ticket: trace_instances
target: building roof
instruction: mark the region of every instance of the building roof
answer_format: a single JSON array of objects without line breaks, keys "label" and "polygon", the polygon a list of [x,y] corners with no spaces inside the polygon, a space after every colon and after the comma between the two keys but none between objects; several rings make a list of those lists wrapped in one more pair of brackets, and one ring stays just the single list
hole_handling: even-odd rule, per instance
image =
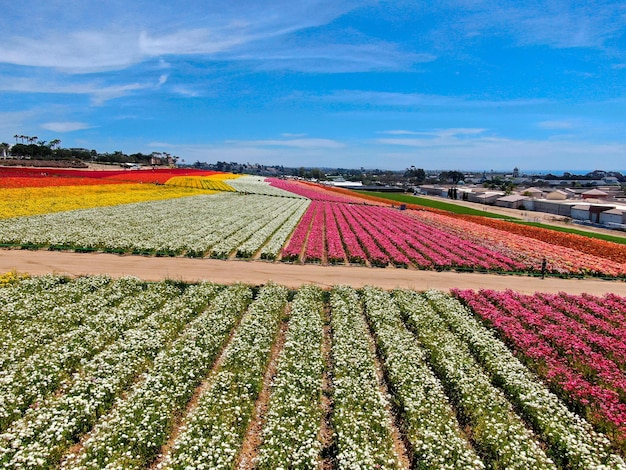
[{"label": "building roof", "polygon": [[572,210],[589,210],[590,206],[588,205],[582,204],[578,204],[571,207]]},{"label": "building roof", "polygon": [[591,190],[583,192],[582,194],[586,196],[608,196],[608,193],[605,192],[598,189],[591,189]]},{"label": "building roof", "polygon": [[498,201],[511,202],[517,202],[521,200],[525,200],[530,199],[526,196],[521,195],[517,194],[507,196],[499,198],[498,197]]},{"label": "building roof", "polygon": [[620,209],[615,208],[603,212],[606,214],[624,215],[624,211]]}]

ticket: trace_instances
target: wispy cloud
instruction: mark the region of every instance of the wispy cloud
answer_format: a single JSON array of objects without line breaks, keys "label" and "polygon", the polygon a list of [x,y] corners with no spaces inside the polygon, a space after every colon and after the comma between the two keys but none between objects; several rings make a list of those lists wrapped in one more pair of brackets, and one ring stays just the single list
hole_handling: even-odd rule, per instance
[{"label": "wispy cloud", "polygon": [[164,84],[167,80],[168,76],[164,74],[159,77],[158,82],[117,84],[113,85],[107,85],[94,81],[57,81],[53,79],[47,79],[24,77],[8,77],[0,78],[0,91],[5,92],[48,94],[87,95],[91,97],[93,104],[100,105],[109,100],[125,96],[133,92],[141,90],[154,89]]},{"label": "wispy cloud", "polygon": [[470,96],[454,96],[422,94],[418,93],[386,92],[367,90],[337,90],[323,95],[302,93],[294,95],[304,100],[320,100],[332,102],[359,104],[366,104],[370,106],[409,107],[423,106],[428,107],[443,107],[486,108],[519,107],[532,106],[549,103],[549,99],[519,99],[497,100],[474,98]]},{"label": "wispy cloud", "polygon": [[91,128],[89,124],[82,122],[78,122],[68,121],[66,122],[49,122],[41,124],[41,128],[48,130],[61,133],[70,132]]},{"label": "wispy cloud", "polygon": [[300,148],[335,149],[344,148],[344,144],[335,140],[330,139],[314,138],[305,139],[301,138],[297,138],[295,139],[275,139],[261,140],[239,141],[234,140],[228,141],[225,143],[239,146],[254,147],[281,147]]},{"label": "wispy cloud", "polygon": [[[301,2],[296,6],[289,2],[278,0],[269,7],[261,2],[234,1],[229,3],[213,2],[210,6],[203,2],[179,2],[175,5],[155,5],[151,2],[138,1],[131,6],[116,2],[93,4],[88,8],[72,8],[69,16],[57,15],[56,21],[40,22],[33,28],[3,28],[3,46],[0,50],[0,62],[19,65],[53,68],[72,73],[83,73],[122,69],[151,58],[175,55],[213,55],[230,51],[234,48],[253,44],[325,24],[359,5],[354,1],[332,2],[325,0],[309,0]],[[68,5],[59,0],[49,0],[61,11],[68,10]],[[28,11],[28,4],[33,2],[33,9],[40,8],[36,2],[24,1],[23,11]]]},{"label": "wispy cloud", "polygon": [[[513,38],[519,45],[545,45],[556,48],[603,48],[611,38],[618,36],[626,24],[623,4],[617,1],[593,0],[586,2],[568,2],[564,1],[542,2],[528,2],[522,3],[512,0],[495,3],[491,2],[467,2],[463,0],[453,0],[446,3],[450,11],[449,17],[458,18],[458,21],[450,21],[449,25],[454,25],[454,29],[445,26],[438,30],[438,37],[445,42],[485,37],[506,36]],[[446,33],[451,37],[446,39]]]}]

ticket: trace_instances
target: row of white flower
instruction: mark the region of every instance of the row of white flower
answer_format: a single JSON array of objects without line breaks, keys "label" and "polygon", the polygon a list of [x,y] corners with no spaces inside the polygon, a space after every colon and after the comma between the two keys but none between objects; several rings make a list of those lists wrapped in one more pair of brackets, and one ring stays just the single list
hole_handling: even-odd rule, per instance
[{"label": "row of white flower", "polygon": [[272,216],[273,218],[266,220],[265,225],[255,231],[251,232],[250,236],[246,241],[235,247],[237,250],[237,256],[247,258],[251,257],[261,249],[261,258],[274,260],[283,246],[287,238],[294,229],[310,204],[309,200],[301,199],[297,199],[292,203],[285,205],[284,209]]},{"label": "row of white flower", "polygon": [[624,462],[619,456],[612,454],[610,443],[606,437],[596,433],[588,422],[569,410],[566,405],[543,384],[540,379],[530,372],[493,333],[483,325],[457,300],[441,292],[429,291],[425,295],[455,334],[468,344],[473,354],[494,379],[520,411],[550,445],[552,457],[567,468],[586,469],[626,469]]},{"label": "row of white flower", "polygon": [[[246,220],[246,224],[242,226],[236,231],[229,236],[224,238],[212,247],[211,252],[212,256],[223,258],[229,256],[229,254],[236,250],[237,256],[245,258],[252,257],[266,242],[276,231],[279,227],[289,221],[291,228],[290,232],[297,223],[300,217],[295,217],[295,213],[303,207],[308,206],[309,201],[298,199],[290,199],[279,206],[275,206],[272,210],[261,216],[251,217]],[[281,246],[285,241],[285,237],[281,241]]]},{"label": "row of white flower", "polygon": [[[84,296],[106,287],[111,279],[105,276],[85,276],[70,281],[60,276],[43,276],[24,280],[15,285],[0,289],[0,383],[10,370],[19,366],[22,360],[42,345],[54,340],[59,335],[84,321],[87,312],[72,308],[73,304],[81,302]],[[101,300],[96,295],[91,295],[97,303]]]},{"label": "row of white flower", "polygon": [[[81,370],[63,384],[57,393],[36,406],[29,408],[22,418],[14,422],[0,437],[0,468],[46,468],[54,466],[61,458],[66,449],[77,441],[83,433],[90,429],[98,418],[108,412],[118,394],[124,390],[142,373],[159,351],[177,337],[179,333],[204,307],[210,299],[216,295],[220,288],[212,285],[194,285],[188,287],[183,294],[165,303],[161,308],[141,322],[134,328],[126,331],[122,337],[85,364]],[[134,307],[140,309],[140,304]]]},{"label": "row of white flower", "polygon": [[246,193],[295,198],[303,198],[303,197],[282,189],[270,185],[264,177],[250,175],[246,175],[238,178],[227,180],[226,183],[233,187],[236,191]]},{"label": "row of white flower", "polygon": [[427,300],[414,291],[405,290],[396,293],[395,298],[410,327],[424,349],[429,363],[445,387],[462,420],[471,425],[473,442],[480,451],[486,464],[494,468],[527,469],[546,469],[557,468],[553,461],[543,451],[536,436],[528,429],[523,421],[515,412],[511,404],[497,387],[493,386],[489,377],[473,357],[466,344],[457,338],[449,329]]},{"label": "row of white flower", "polygon": [[271,470],[282,469],[315,469],[319,467],[322,445],[319,436],[322,417],[321,401],[323,364],[322,352],[323,322],[322,316],[324,307],[323,294],[320,288],[312,286],[301,287],[291,305],[291,314],[285,344],[278,361],[277,374],[272,384],[271,394],[265,424],[262,433],[262,444],[259,451],[258,468]]},{"label": "row of white flower", "polygon": [[403,428],[405,436],[410,445],[417,468],[458,469],[485,469],[483,462],[472,448],[462,431],[442,385],[429,367],[424,353],[402,321],[398,307],[388,293],[378,288],[364,287],[363,294],[366,316],[371,325],[383,357],[385,370],[403,419]]},{"label": "row of white flower", "polygon": [[210,387],[200,396],[197,406],[186,419],[186,423],[171,451],[160,464],[160,468],[228,469],[232,468],[245,435],[258,396],[262,388],[263,376],[269,361],[269,353],[282,321],[287,303],[287,289],[272,283],[263,287],[243,318],[224,354],[223,359],[217,371],[209,377]]},{"label": "row of white flower", "polygon": [[184,410],[194,391],[209,371],[228,335],[252,299],[252,290],[242,285],[236,285],[223,290],[211,303],[210,307],[194,320],[184,332],[171,346],[156,357],[154,365],[142,381],[138,382],[124,399],[120,398],[110,414],[97,424],[78,454],[68,456],[61,468],[66,469],[122,469],[143,468],[155,459],[163,444],[167,441],[174,417]]},{"label": "row of white flower", "polygon": [[[301,213],[293,208],[303,204],[309,204],[307,200],[258,195],[246,195],[235,193],[223,193],[166,200],[54,213],[43,215],[0,220],[0,242],[30,245],[130,252],[154,252],[173,255],[184,253],[191,256],[204,256],[208,253],[214,256],[225,256],[250,237],[252,233],[247,227],[258,221],[269,221],[287,212],[292,215],[287,219],[294,227]],[[214,247],[231,237],[229,245]],[[284,242],[291,230],[280,233]],[[243,230],[247,235],[236,235]]]},{"label": "row of white flower", "polygon": [[82,318],[82,322],[64,333],[58,332],[57,337],[45,343],[22,361],[16,361],[4,370],[0,384],[0,431],[4,431],[11,422],[19,418],[26,408],[33,403],[42,400],[59,386],[62,380],[67,379],[74,371],[143,318],[154,311],[166,300],[168,291],[173,295],[175,291],[160,284],[154,284],[144,291],[141,290],[142,284],[138,282],[130,283],[122,280],[84,296],[73,304],[50,310],[50,316]]},{"label": "row of white flower", "polygon": [[358,293],[350,287],[338,286],[331,291],[330,307],[331,311],[333,376],[333,424],[337,449],[336,462],[339,469],[359,469],[372,468],[391,469],[400,468],[398,457],[394,451],[390,419],[387,410],[387,400],[380,390],[375,367],[375,356],[371,348],[368,329],[364,319]]}]

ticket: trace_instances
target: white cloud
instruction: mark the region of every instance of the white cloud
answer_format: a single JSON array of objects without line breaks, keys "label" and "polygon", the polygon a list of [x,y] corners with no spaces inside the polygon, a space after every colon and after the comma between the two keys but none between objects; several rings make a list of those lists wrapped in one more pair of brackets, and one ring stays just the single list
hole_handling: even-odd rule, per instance
[{"label": "white cloud", "polygon": [[132,92],[141,90],[154,89],[164,84],[167,81],[168,75],[161,75],[158,82],[117,84],[118,85],[106,85],[93,81],[76,81],[65,83],[58,82],[53,79],[45,79],[25,77],[6,77],[0,78],[0,91],[9,92],[32,93],[43,93],[77,95],[90,95],[93,104],[100,105],[109,100],[125,96]]},{"label": "white cloud", "polygon": [[[50,0],[62,14],[47,22],[29,18],[36,26],[25,28],[14,26],[26,20],[25,11],[40,10],[40,6],[34,1],[31,9],[27,6],[30,2],[25,0],[22,7],[6,10],[3,34],[3,46],[0,50],[0,62],[18,65],[52,68],[72,73],[84,73],[123,69],[151,58],[158,58],[163,68],[163,56],[178,55],[213,55],[230,51],[237,47],[249,46],[262,41],[274,39],[313,27],[324,25],[363,3],[352,1],[331,2],[326,0],[305,0],[295,5],[290,2],[277,0],[269,3],[237,1],[224,2],[218,1],[208,3],[195,1],[157,4],[150,2],[135,1],[130,5],[124,2],[105,2],[82,8],[79,4],[68,6],[65,2]],[[265,51],[273,50],[281,45],[280,41],[272,43]],[[52,6],[46,5],[47,10],[56,12]],[[246,53],[240,49],[237,54]]]},{"label": "white cloud", "polygon": [[462,0],[452,0],[446,3],[450,13],[444,16],[450,19],[445,25],[437,30],[437,38],[448,43],[452,42],[458,44],[468,40],[472,41],[476,38],[510,36],[520,45],[545,45],[556,48],[604,48],[611,38],[618,37],[626,25],[626,18],[622,2],[608,0],[591,0],[584,2],[552,1],[548,2],[528,1],[530,2],[504,1],[496,3],[490,2],[466,2]]},{"label": "white cloud", "polygon": [[91,128],[89,124],[81,122],[68,121],[66,122],[52,122],[42,123],[41,126],[44,129],[56,132],[62,133],[69,132]]},{"label": "white cloud", "polygon": [[225,143],[239,146],[254,147],[287,147],[303,149],[303,148],[334,149],[342,148],[345,146],[343,143],[329,139],[313,138],[305,139],[299,138],[301,139],[287,139],[281,140],[277,139],[242,141],[228,141]]},{"label": "white cloud", "polygon": [[413,107],[420,106],[427,107],[484,108],[527,107],[550,103],[548,99],[523,99],[489,100],[474,98],[470,96],[456,96],[432,95],[416,93],[384,92],[369,90],[337,90],[327,94],[314,94],[300,93],[294,94],[293,98],[312,101],[341,102],[339,103],[361,104],[372,106],[401,107]]}]

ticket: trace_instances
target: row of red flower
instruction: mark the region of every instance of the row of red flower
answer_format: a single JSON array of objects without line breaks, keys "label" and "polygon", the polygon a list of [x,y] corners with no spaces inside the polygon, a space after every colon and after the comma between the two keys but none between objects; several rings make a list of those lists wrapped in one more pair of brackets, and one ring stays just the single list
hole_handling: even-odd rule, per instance
[{"label": "row of red flower", "polygon": [[[497,329],[519,356],[525,359],[528,366],[550,385],[556,393],[568,401],[588,419],[622,445],[626,443],[626,377],[623,371],[623,352],[626,345],[626,338],[617,329],[604,335],[591,326],[595,321],[580,314],[584,312],[600,320],[608,321],[593,304],[600,306],[601,298],[593,301],[587,296],[587,302],[582,302],[583,296],[552,296],[541,294],[526,296],[509,291],[497,292],[491,290],[471,291],[454,290],[454,294],[489,324]],[[624,315],[626,304],[612,314]]]},{"label": "row of red flower", "polygon": [[56,168],[0,167],[0,187],[8,188],[87,185],[112,184],[123,182],[136,183],[165,183],[171,178],[177,176],[206,176],[220,172],[215,171],[177,168],[161,168],[141,170],[91,170]]}]

